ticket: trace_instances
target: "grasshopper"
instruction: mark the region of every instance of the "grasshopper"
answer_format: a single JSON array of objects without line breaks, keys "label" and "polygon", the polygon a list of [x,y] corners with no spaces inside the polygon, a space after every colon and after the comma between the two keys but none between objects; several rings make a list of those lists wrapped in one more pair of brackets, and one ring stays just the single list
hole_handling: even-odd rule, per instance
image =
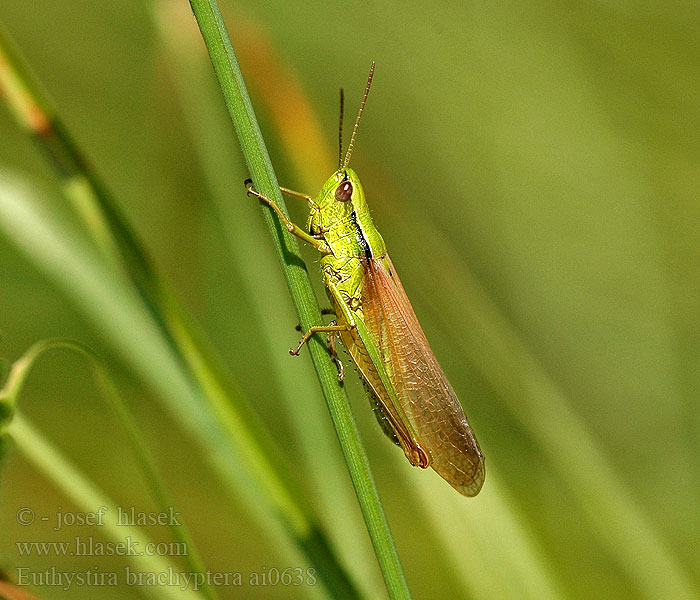
[{"label": "grasshopper", "polygon": [[484,457],[454,391],[432,351],[387,251],[384,240],[373,223],[359,177],[349,166],[358,128],[371,86],[375,66],[373,62],[347,151],[342,157],[343,91],[341,95],[338,169],[329,177],[315,198],[281,187],[282,193],[307,200],[310,211],[306,230],[291,222],[275,202],[255,190],[250,179],[245,182],[247,193],[258,198],[272,209],[290,232],[319,251],[324,283],[335,314],[335,320],[329,324],[310,327],[291,354],[296,355],[313,334],[327,332],[331,354],[339,367],[339,379],[345,373],[336,353],[336,336],[340,339],[363,380],[379,423],[386,434],[400,447],[411,464],[423,468],[431,467],[461,494],[472,497],[480,491],[485,477]]}]

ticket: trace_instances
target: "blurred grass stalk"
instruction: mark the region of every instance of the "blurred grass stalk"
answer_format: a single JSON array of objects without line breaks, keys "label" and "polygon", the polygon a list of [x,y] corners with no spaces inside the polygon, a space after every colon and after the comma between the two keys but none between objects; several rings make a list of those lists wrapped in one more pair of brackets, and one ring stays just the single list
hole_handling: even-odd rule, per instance
[{"label": "blurred grass stalk", "polygon": [[[32,194],[28,190],[5,196],[4,219],[9,236],[43,269],[74,295],[77,283],[91,272],[119,287],[119,295],[129,294],[123,286],[127,282],[116,283],[114,273],[105,273],[104,259],[115,270],[131,279],[139,293],[146,312],[155,323],[132,335],[143,343],[144,330],[164,338],[147,350],[157,355],[156,347],[161,346],[163,360],[176,360],[179,380],[184,376],[186,393],[180,388],[174,398],[167,389],[178,383],[169,380],[164,390],[165,373],[157,373],[137,358],[140,353],[123,340],[131,334],[120,330],[116,338],[122,342],[120,352],[155,385],[159,396],[181,424],[204,449],[203,454],[235,498],[244,491],[255,497],[250,508],[261,516],[264,527],[279,521],[276,536],[291,536],[291,540],[317,570],[329,593],[336,598],[358,598],[357,592],[326,541],[309,508],[284,466],[282,457],[236,389],[230,377],[182,309],[167,284],[160,278],[111,197],[77,148],[52,108],[19,59],[6,31],[0,26],[0,91],[20,124],[42,147],[62,179],[64,193],[100,251],[102,259],[96,259],[88,248],[79,253],[48,225],[39,222],[29,206],[16,204]],[[80,301],[103,327],[115,334],[115,323],[109,322],[95,310],[95,294],[106,300],[96,281],[84,281]],[[66,264],[77,264],[87,260],[91,266],[77,270],[76,279],[66,278]],[[59,266],[53,261],[64,252],[72,257]],[[42,226],[47,237],[40,238]]]},{"label": "blurred grass stalk", "polygon": [[[8,429],[23,454],[33,464],[82,510],[92,512],[103,506],[110,508],[104,514],[103,521],[105,534],[118,544],[123,543],[126,538],[131,538],[140,549],[153,542],[137,527],[120,524],[117,517],[116,503],[84,476],[78,468],[73,464],[20,414],[16,414]],[[145,573],[180,573],[181,569],[161,556],[156,555],[150,556],[144,552],[142,556],[128,556],[134,565]],[[181,590],[179,586],[146,586],[137,586],[140,593],[156,599],[166,597],[176,600],[201,600],[202,595],[190,589]]]},{"label": "blurred grass stalk", "polygon": [[[16,413],[18,400],[31,370],[42,355],[52,350],[65,349],[75,352],[87,359],[103,396],[125,430],[130,444],[161,512],[167,513],[174,505],[159,476],[153,459],[128,409],[122,400],[107,368],[88,348],[69,340],[51,339],[36,343],[13,365],[8,377],[0,391],[0,436],[7,432],[18,445],[25,456],[77,505],[87,512],[93,512],[98,507],[108,507],[103,520],[105,533],[117,544],[123,544],[124,539],[133,539],[138,547],[145,548],[152,543],[140,527],[120,524],[116,516],[116,504],[40,434],[26,418]],[[174,537],[186,550],[185,555],[191,573],[205,574],[206,570],[185,522],[178,525],[169,525]],[[128,559],[145,573],[182,572],[175,565],[159,555],[150,556],[146,553],[128,554]],[[190,586],[182,593],[177,587],[165,586],[165,594],[177,598],[199,598],[200,594],[210,600],[218,597],[204,578],[197,593]],[[145,595],[160,597],[161,591],[151,586],[140,586],[139,591]]]},{"label": "blurred grass stalk", "polygon": [[[312,337],[309,349],[340,443],[390,597],[395,599],[411,597],[388,524],[344,389],[338,380],[336,367],[322,342]],[[258,191],[275,201],[287,213],[277,181],[238,66],[231,43],[216,0],[189,0],[207,48],[229,112],[240,141],[247,164]],[[269,208],[262,207],[301,324],[304,330],[322,322],[320,310],[296,240],[280,223]]]}]

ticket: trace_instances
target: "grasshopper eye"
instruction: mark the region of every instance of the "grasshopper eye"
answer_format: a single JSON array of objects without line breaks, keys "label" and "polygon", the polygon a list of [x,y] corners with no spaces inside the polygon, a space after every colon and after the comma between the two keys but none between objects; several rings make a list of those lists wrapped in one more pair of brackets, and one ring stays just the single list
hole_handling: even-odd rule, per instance
[{"label": "grasshopper eye", "polygon": [[345,181],[336,189],[335,194],[335,199],[342,202],[350,201],[353,193],[353,184],[349,181]]}]

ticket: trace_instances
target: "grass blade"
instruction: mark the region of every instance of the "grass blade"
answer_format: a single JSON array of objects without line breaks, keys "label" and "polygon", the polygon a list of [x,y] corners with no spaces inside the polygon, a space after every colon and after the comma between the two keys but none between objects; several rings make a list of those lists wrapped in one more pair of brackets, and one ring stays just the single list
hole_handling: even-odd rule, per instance
[{"label": "grass blade", "polygon": [[[116,504],[93,483],[54,446],[27,420],[20,414],[16,414],[6,429],[24,456],[29,460],[68,497],[85,511],[94,511],[96,507],[105,506],[109,508],[104,515],[104,532],[117,543],[122,543],[127,536],[136,541],[141,548],[152,542],[137,526],[118,524]],[[162,557],[144,554],[129,557],[135,566],[147,573],[158,573],[179,572],[177,568]],[[154,598],[166,597],[176,599],[199,600],[202,596],[190,589],[183,590],[176,586],[161,586],[157,588],[150,586],[137,586],[140,592]]]},{"label": "grass blade", "polygon": [[[20,358],[14,364],[7,380],[0,392],[0,431],[3,426],[3,412],[10,416],[16,409],[18,400],[30,371],[41,355],[52,350],[61,349],[71,350],[87,359],[104,398],[114,412],[127,435],[131,448],[139,463],[154,498],[157,502],[162,513],[167,513],[175,505],[158,473],[154,460],[143,439],[142,435],[117,389],[108,369],[90,349],[73,341],[60,339],[49,339],[35,344]],[[178,527],[171,523],[169,525],[176,540],[186,549],[185,556],[192,573],[196,573],[203,578],[200,588],[202,595],[211,600],[217,596],[204,578],[206,570],[186,524],[182,522]]]}]

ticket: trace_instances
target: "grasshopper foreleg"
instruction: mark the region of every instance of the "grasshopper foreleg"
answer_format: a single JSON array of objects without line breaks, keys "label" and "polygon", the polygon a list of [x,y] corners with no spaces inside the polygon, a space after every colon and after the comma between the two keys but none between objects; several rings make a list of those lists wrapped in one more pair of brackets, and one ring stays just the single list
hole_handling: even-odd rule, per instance
[{"label": "grasshopper foreleg", "polygon": [[289,219],[275,201],[258,192],[254,189],[252,180],[248,179],[244,182],[248,196],[254,196],[266,204],[272,209],[289,232],[297,237],[313,246],[323,254],[330,254],[330,249],[324,240],[311,235],[295,224]]},{"label": "grasshopper foreleg", "polygon": [[294,197],[301,198],[306,200],[310,208],[316,207],[313,199],[310,195],[299,192],[280,186],[280,190],[283,194]]}]

